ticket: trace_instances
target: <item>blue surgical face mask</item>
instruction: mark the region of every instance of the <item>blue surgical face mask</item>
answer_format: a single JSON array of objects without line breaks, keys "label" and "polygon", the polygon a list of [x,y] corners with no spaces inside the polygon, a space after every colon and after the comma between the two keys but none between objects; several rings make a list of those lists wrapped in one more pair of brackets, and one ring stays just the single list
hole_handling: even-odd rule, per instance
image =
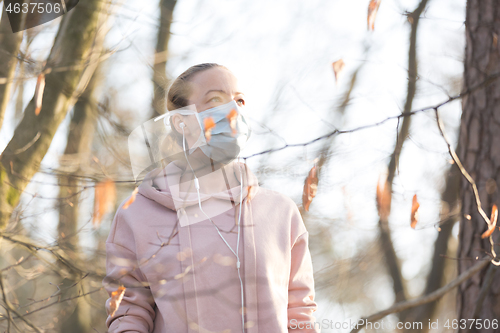
[{"label": "blue surgical face mask", "polygon": [[[211,136],[209,141],[205,136],[206,144],[200,146],[200,148],[206,156],[214,160],[225,164],[230,162],[236,158],[244,147],[251,133],[251,130],[244,115],[240,106],[234,100],[228,103],[197,113],[198,118],[202,129],[202,135],[206,134],[205,122],[210,116],[216,125],[211,130]],[[234,126],[231,128],[228,116],[234,109],[237,114],[234,120]]]}]

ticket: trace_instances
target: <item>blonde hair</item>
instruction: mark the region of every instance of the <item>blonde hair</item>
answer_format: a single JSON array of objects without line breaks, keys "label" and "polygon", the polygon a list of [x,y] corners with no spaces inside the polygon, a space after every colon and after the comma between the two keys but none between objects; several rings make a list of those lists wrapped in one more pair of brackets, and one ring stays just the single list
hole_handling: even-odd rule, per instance
[{"label": "blonde hair", "polygon": [[227,69],[226,67],[215,63],[203,63],[196,65],[192,66],[185,71],[176,78],[171,85],[168,91],[167,98],[167,109],[171,111],[180,108],[187,106],[189,102],[189,96],[191,93],[189,82],[191,81],[195,74],[199,73],[208,69],[218,67]]}]

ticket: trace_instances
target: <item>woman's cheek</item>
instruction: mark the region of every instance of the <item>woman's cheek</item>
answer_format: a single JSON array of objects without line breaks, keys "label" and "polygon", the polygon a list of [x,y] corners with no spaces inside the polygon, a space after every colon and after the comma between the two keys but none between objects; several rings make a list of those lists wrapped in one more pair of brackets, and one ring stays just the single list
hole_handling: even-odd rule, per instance
[{"label": "woman's cheek", "polygon": [[201,129],[197,123],[193,128],[191,132],[192,132],[192,138],[193,138],[197,139],[200,135],[201,133]]},{"label": "woman's cheek", "polygon": [[200,135],[201,131],[200,125],[198,121],[196,116],[192,115],[191,116],[187,116],[184,120],[184,121],[186,125],[189,130],[189,136],[197,138]]}]

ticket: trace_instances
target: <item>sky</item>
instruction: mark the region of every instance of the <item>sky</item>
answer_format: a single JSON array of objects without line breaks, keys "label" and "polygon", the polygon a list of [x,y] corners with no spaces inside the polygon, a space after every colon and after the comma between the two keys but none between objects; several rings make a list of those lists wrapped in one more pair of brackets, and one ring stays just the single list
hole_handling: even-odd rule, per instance
[{"label": "sky", "polygon": [[[376,123],[402,112],[406,98],[409,36],[410,26],[404,13],[415,9],[419,1],[405,0],[382,0],[373,31],[366,30],[367,0],[341,1],[257,0],[233,1],[223,0],[201,1],[178,0],[174,13],[167,71],[175,77],[192,65],[204,62],[215,62],[226,66],[236,75],[246,95],[247,112],[250,116],[253,135],[241,156],[248,156],[266,149],[307,142],[336,129],[349,130]],[[332,242],[336,252],[333,260],[346,259],[365,249],[363,245],[376,238],[378,217],[375,204],[375,189],[380,176],[384,174],[395,143],[397,121],[393,120],[381,125],[336,136],[331,151],[332,157],[320,176],[318,194],[311,205],[310,213],[336,221],[332,227]],[[445,143],[438,131],[432,110],[412,116],[410,136],[405,145],[396,177],[390,223],[397,252],[402,262],[403,276],[409,280],[409,293],[415,297],[422,291],[437,231],[435,225],[439,221],[440,193],[444,185],[444,172],[450,160]],[[106,41],[108,47],[120,46],[107,65],[106,88],[116,90],[115,108],[119,114],[133,120],[128,128],[135,128],[149,117],[152,96],[151,71],[159,12],[157,1],[126,0],[118,9]],[[419,24],[417,51],[419,78],[413,110],[435,105],[458,93],[463,69],[465,1],[431,0]],[[263,166],[278,173],[266,178],[263,186],[284,193],[300,205],[304,178],[312,166],[323,141],[306,147],[288,148],[278,153],[248,159],[247,164],[256,171]],[[367,314],[366,309],[325,302],[319,295],[320,308],[316,317],[341,321]],[[37,223],[43,239],[50,242],[56,234],[57,212],[47,201],[37,199],[32,210],[38,214],[48,207]],[[390,281],[375,280],[366,290],[374,300],[376,309],[383,309],[393,303]],[[461,104],[458,100],[439,109],[453,144],[460,120]],[[35,41],[33,56],[43,60],[48,54],[58,26],[55,19]],[[57,158],[64,150],[69,114],[57,134],[43,164],[47,167],[57,167]],[[342,116],[338,111],[351,76],[361,66],[351,99]],[[411,230],[409,221],[411,201],[414,194],[418,195],[421,204],[418,230]],[[13,133],[13,104],[7,110],[6,123],[0,134],[0,147],[4,147]],[[49,197],[55,197],[54,187],[43,187],[34,182],[26,189],[31,193],[39,191]],[[87,224],[83,229],[83,242],[91,249],[96,231]],[[340,59],[345,62],[345,68],[336,82],[331,63]],[[89,190],[83,205],[89,209],[81,223],[87,222],[92,212],[92,194]],[[32,98],[36,80],[29,80],[25,87],[25,104]],[[38,174],[34,181],[55,182],[51,176]],[[314,270],[321,270],[326,263],[317,259]]]}]

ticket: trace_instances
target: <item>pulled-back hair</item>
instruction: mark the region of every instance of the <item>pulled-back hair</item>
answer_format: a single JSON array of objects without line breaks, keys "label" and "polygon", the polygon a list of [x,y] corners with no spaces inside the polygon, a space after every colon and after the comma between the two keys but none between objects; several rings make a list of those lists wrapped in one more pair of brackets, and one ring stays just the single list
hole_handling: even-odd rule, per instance
[{"label": "pulled-back hair", "polygon": [[189,102],[189,98],[191,91],[189,83],[196,74],[211,68],[219,67],[227,69],[226,67],[215,63],[204,63],[192,66],[185,71],[177,77],[171,85],[168,91],[167,98],[167,109],[170,111],[187,106]]}]

